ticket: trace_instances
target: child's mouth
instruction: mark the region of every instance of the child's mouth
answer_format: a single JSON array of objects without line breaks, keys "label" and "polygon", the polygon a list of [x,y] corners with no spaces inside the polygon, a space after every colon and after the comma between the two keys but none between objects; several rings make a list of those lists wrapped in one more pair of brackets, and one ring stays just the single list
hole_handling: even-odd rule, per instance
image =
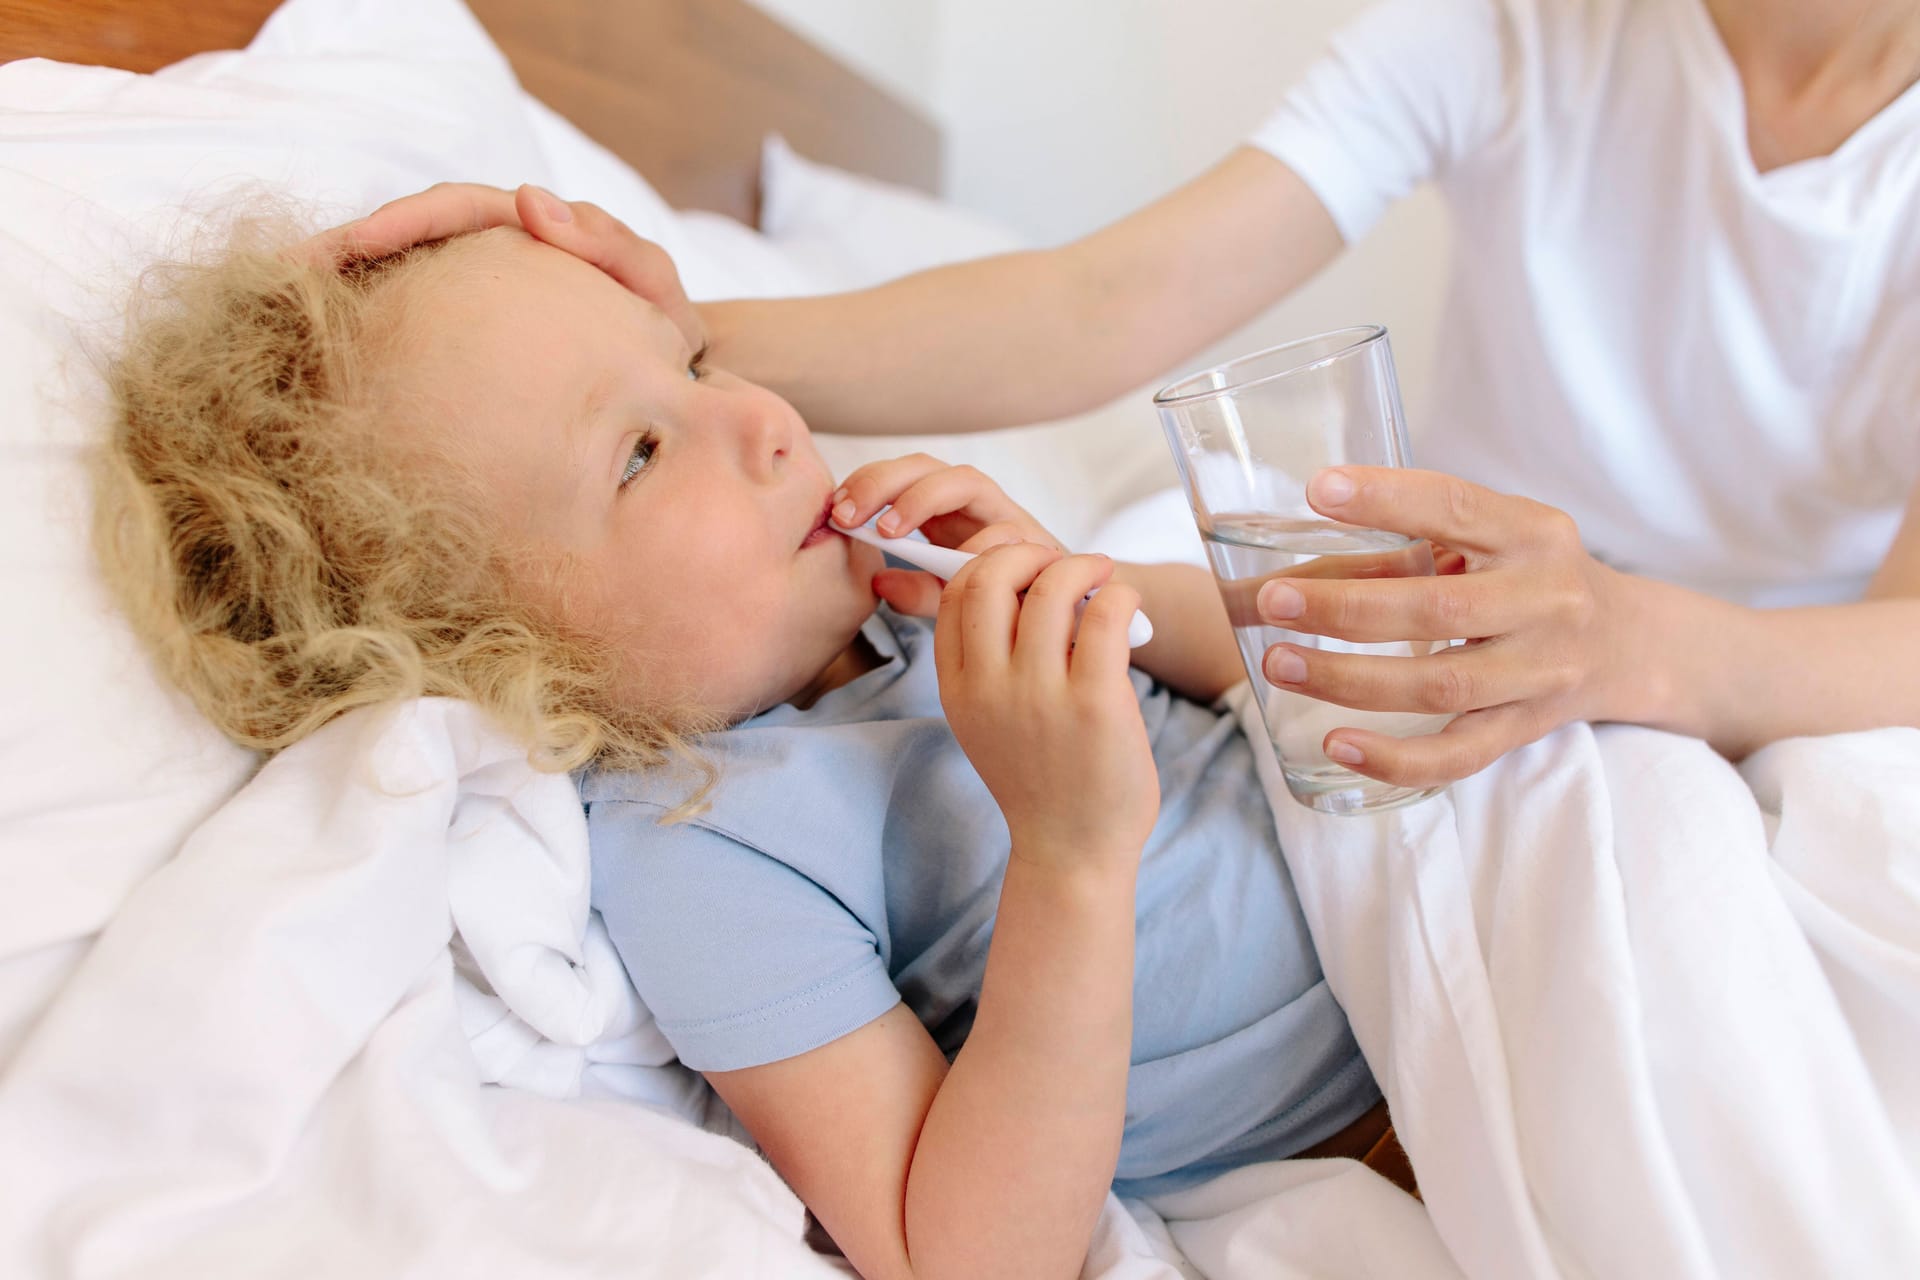
[{"label": "child's mouth", "polygon": [[831,496],[823,505],[816,520],[799,545],[802,550],[816,545],[832,536],[835,532],[830,526],[830,515],[832,507]]}]

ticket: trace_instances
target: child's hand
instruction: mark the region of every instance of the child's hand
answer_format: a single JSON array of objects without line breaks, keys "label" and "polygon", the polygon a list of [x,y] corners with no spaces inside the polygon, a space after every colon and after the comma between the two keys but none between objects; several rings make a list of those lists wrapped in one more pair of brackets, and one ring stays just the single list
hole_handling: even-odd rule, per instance
[{"label": "child's hand", "polygon": [[[934,544],[976,554],[995,545],[1019,541],[1035,543],[1064,554],[1065,548],[1026,511],[1013,502],[994,481],[971,466],[951,466],[922,453],[861,466],[848,476],[835,496],[833,519],[843,527],[858,526],[883,507],[891,507],[876,526],[881,535],[899,537],[918,529]],[[933,574],[887,568],[876,575],[872,586],[878,595],[900,613],[933,617],[941,599],[941,583]]]},{"label": "child's hand", "polygon": [[680,329],[696,352],[707,344],[705,325],[687,298],[672,260],[660,246],[637,235],[623,223],[591,202],[566,203],[543,188],[527,184],[512,192],[478,183],[440,183],[423,191],[388,202],[368,215],[317,235],[304,246],[306,252],[330,262],[381,256],[437,239],[504,226],[518,226],[538,239],[598,267],[630,291],[660,308]]},{"label": "child's hand", "polygon": [[[1107,584],[1114,566],[1105,556],[1066,556],[1054,548],[1027,541],[991,546],[961,570],[942,592],[936,628],[935,652],[942,704],[954,734],[999,805],[1010,828],[1014,857],[1066,870],[1136,861],[1159,813],[1157,773],[1129,672],[1128,621],[1139,604],[1139,595],[1124,583]],[[1105,585],[1080,617],[1076,634],[1075,607],[1087,592]]]}]

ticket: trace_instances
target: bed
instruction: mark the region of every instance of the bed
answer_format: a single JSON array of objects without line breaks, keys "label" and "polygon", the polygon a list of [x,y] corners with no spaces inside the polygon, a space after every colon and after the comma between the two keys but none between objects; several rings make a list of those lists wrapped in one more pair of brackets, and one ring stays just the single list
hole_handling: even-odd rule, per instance
[{"label": "bed", "polygon": [[[263,183],[345,216],[441,177],[545,184],[601,203],[673,251],[695,296],[848,288],[933,262],[1014,247],[1017,236],[938,203],[934,126],[741,0],[410,0],[0,1],[0,451],[0,539],[8,600],[0,843],[0,1275],[817,1276],[846,1272],[806,1244],[804,1211],[665,1046],[586,908],[584,827],[569,784],[537,775],[463,707],[438,701],[341,721],[264,767],[224,742],[154,681],[93,584],[82,536],[81,453],[93,412],[92,354],[112,335],[113,280],[178,240],[202,213]],[[1420,807],[1362,823],[1308,814],[1266,777],[1309,925],[1421,1177],[1423,1205],[1350,1160],[1257,1165],[1152,1203],[1108,1201],[1086,1277],[1920,1275],[1920,734],[1905,729],[1775,745],[1735,768],[1699,744],[1644,730],[1571,726]],[[992,470],[1068,541],[1143,557],[1191,558],[1197,549],[1143,400],[1081,420],[931,446]],[[842,469],[902,443],[836,441],[829,458]]]}]

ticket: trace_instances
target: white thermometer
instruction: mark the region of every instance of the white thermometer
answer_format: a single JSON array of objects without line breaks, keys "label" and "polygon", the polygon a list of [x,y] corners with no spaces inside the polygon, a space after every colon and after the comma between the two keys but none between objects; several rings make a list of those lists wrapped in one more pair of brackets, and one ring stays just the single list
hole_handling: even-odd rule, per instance
[{"label": "white thermometer", "polygon": [[[963,565],[975,558],[974,554],[937,546],[919,539],[886,537],[866,525],[848,529],[831,522],[828,527],[849,537],[867,544],[943,579],[951,580]],[[1143,611],[1136,610],[1128,624],[1127,637],[1130,648],[1137,648],[1150,642],[1154,629]],[[1076,607],[1076,617],[1097,592],[1097,587]]]}]

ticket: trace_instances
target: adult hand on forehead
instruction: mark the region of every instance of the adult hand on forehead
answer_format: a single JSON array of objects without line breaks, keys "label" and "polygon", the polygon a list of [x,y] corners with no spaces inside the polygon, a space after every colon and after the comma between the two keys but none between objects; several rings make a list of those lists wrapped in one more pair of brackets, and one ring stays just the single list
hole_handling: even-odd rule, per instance
[{"label": "adult hand on forehead", "polygon": [[527,183],[513,192],[480,184],[440,183],[427,190],[391,201],[365,216],[315,236],[305,247],[316,256],[336,262],[382,256],[416,245],[459,234],[512,225],[601,269],[632,292],[659,307],[677,325],[696,352],[707,344],[705,325],[686,296],[672,260],[660,246],[642,237],[592,202],[566,202],[544,189]]},{"label": "adult hand on forehead", "polygon": [[1365,656],[1276,643],[1264,654],[1263,673],[1275,686],[1352,708],[1456,715],[1441,732],[1402,739],[1349,727],[1330,731],[1324,745],[1329,756],[1368,776],[1403,786],[1430,786],[1458,780],[1571,720],[1658,720],[1660,696],[1637,679],[1632,579],[1599,563],[1585,550],[1573,520],[1562,511],[1430,471],[1347,466],[1320,472],[1307,487],[1312,507],[1333,520],[1428,539],[1445,550],[1440,576],[1353,578],[1278,575],[1257,590],[1256,613],[1269,626],[1358,642],[1465,640],[1422,657]]}]

